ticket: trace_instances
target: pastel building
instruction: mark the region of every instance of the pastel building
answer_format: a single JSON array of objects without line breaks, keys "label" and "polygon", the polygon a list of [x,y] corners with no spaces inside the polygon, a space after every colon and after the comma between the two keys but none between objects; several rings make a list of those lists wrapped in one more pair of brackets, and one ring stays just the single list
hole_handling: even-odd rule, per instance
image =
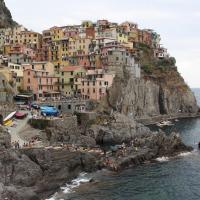
[{"label": "pastel building", "polygon": [[17,90],[19,90],[23,89],[23,70],[24,70],[23,66],[22,66],[18,64],[12,63],[8,63],[8,67],[10,70],[10,71],[14,73],[16,78],[16,84]]},{"label": "pastel building", "polygon": [[41,61],[43,62],[33,62],[29,64],[24,64],[22,65],[23,69],[30,69],[38,71],[38,70],[41,71],[41,70],[43,71],[47,71],[50,75],[54,75],[54,66],[51,62],[47,62],[43,61],[45,62]]},{"label": "pastel building", "polygon": [[56,76],[52,75],[47,71],[43,70],[27,69],[25,69],[23,73],[24,78],[23,81],[24,90],[28,91],[33,93],[35,101],[36,100],[41,100],[42,98],[49,97],[55,98],[60,96],[59,93],[60,95],[58,88],[58,79]]},{"label": "pastel building", "polygon": [[77,93],[77,89],[78,89],[76,85],[74,85],[76,79],[77,80],[79,78],[84,76],[86,72],[87,71],[83,68],[85,67],[77,66],[65,66],[67,67],[62,67],[58,75],[59,79],[59,88],[61,92],[64,96],[73,96]]},{"label": "pastel building", "polygon": [[0,73],[4,75],[4,76],[8,83],[9,82],[13,88],[14,89],[16,90],[16,75],[12,70],[11,72],[10,68],[6,67],[0,67]]},{"label": "pastel building", "polygon": [[94,70],[88,70],[86,73],[85,77],[81,77],[76,79],[75,82],[76,87],[78,88],[78,93],[82,95],[80,96],[84,99],[100,100],[101,98],[105,96],[108,88],[112,86],[113,80],[115,76],[113,73],[104,73],[106,72],[102,69],[98,69]]},{"label": "pastel building", "polygon": [[135,60],[134,55],[123,47],[119,45],[118,46],[116,42],[114,42],[106,45],[101,51],[101,55],[102,63],[108,71],[113,72],[116,74],[122,74],[125,67],[127,69],[132,76],[136,78],[140,78],[140,66]]}]

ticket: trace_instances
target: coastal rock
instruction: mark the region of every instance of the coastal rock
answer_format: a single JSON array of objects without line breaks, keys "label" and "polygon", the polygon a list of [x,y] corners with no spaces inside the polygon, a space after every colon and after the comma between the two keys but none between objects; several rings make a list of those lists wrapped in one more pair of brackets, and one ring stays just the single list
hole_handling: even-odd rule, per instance
[{"label": "coastal rock", "polygon": [[95,146],[96,144],[95,139],[86,135],[83,135],[81,130],[80,129],[77,124],[77,118],[74,116],[70,116],[72,117],[65,117],[61,120],[55,122],[57,123],[53,123],[44,131],[46,132],[47,140],[50,141],[51,144],[61,143],[74,144],[81,146]]},{"label": "coastal rock", "polygon": [[150,118],[155,116],[164,115],[178,115],[188,113],[198,113],[198,108],[197,103],[194,95],[175,68],[166,67],[163,71],[158,69],[152,72],[152,75],[144,74],[140,79],[136,79],[130,76],[125,73],[121,76],[116,77],[112,86],[108,91],[108,95],[101,103],[98,109],[101,111],[103,110],[108,111],[114,110],[131,117],[139,119],[144,118]]},{"label": "coastal rock", "polygon": [[95,153],[70,152],[66,149],[23,149],[18,151],[14,150],[6,150],[0,154],[0,199],[14,200],[36,200],[45,198],[51,195],[67,182],[78,176],[81,171],[90,172],[99,169],[99,155]]},{"label": "coastal rock", "polygon": [[11,137],[7,130],[5,128],[1,127],[0,128],[0,148],[10,148],[11,146]]},{"label": "coastal rock", "polygon": [[98,144],[102,145],[117,144],[121,144],[124,142],[129,142],[136,137],[145,134],[145,135],[151,132],[150,129],[141,124],[137,123],[136,122],[136,121],[126,116],[119,113],[114,113],[112,117],[112,121],[105,125],[101,124],[98,125],[96,124],[93,125],[88,129],[86,134],[94,137],[97,143]]},{"label": "coastal rock", "polygon": [[121,170],[130,167],[134,166],[150,161],[159,157],[165,156],[169,156],[170,157],[178,155],[179,153],[191,151],[194,148],[186,146],[181,140],[180,136],[176,133],[172,133],[170,136],[166,136],[163,132],[157,132],[150,134],[145,135],[147,136],[138,137],[130,142],[132,144],[126,147],[123,147],[113,152],[111,157],[107,158],[109,159],[109,163],[108,168],[110,168],[114,170]]}]

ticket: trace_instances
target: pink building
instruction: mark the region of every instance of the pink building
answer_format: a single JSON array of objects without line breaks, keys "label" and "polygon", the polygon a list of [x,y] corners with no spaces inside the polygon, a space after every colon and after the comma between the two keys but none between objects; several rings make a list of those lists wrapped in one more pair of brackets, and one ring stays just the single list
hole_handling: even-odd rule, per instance
[{"label": "pink building", "polygon": [[78,90],[82,97],[82,98],[86,99],[99,100],[104,96],[106,95],[106,92],[108,88],[112,85],[115,75],[111,73],[104,73],[106,72],[102,69],[97,69],[95,70],[89,70],[86,72],[86,76],[84,78],[80,78],[76,79],[75,84],[76,85],[77,85]]},{"label": "pink building", "polygon": [[90,65],[89,56],[87,55],[78,55],[77,58],[78,66],[82,66],[86,68],[88,68]]},{"label": "pink building", "polygon": [[25,69],[23,73],[23,86],[24,90],[30,91],[33,93],[34,97],[35,100],[39,100],[45,97],[57,97],[59,96],[58,87],[58,78],[54,76],[49,74],[50,73],[44,70],[41,70]]}]

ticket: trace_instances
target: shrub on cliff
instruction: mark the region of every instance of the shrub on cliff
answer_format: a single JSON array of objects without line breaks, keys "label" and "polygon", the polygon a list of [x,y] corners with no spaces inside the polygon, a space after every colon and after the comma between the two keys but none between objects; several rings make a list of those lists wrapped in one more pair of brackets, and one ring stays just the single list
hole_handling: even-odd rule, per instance
[{"label": "shrub on cliff", "polygon": [[150,74],[152,73],[153,69],[151,65],[145,64],[140,67],[144,70],[145,73]]},{"label": "shrub on cliff", "polygon": [[170,58],[165,58],[156,60],[155,62],[155,66],[158,67],[175,67],[176,61],[177,60],[173,57],[168,57]]}]

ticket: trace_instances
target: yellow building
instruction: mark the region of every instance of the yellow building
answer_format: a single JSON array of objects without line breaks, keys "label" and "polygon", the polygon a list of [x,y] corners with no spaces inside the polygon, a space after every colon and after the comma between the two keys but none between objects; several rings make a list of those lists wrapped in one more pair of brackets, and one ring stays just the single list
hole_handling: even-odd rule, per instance
[{"label": "yellow building", "polygon": [[68,66],[69,64],[68,58],[69,56],[68,46],[69,42],[68,39],[61,39],[59,43],[59,49],[60,51],[59,56],[60,54],[59,60],[61,68],[63,66]]},{"label": "yellow building", "polygon": [[128,35],[124,33],[117,33],[117,41],[121,43],[127,43],[128,41]]},{"label": "yellow building", "polygon": [[37,49],[41,48],[42,44],[42,35],[36,32],[30,31],[23,31],[19,33],[17,32],[13,32],[13,34],[9,35],[9,39],[7,40],[6,44],[14,45],[18,44],[23,45],[25,45],[30,48],[37,48]]},{"label": "yellow building", "polygon": [[82,22],[82,27],[84,28],[88,28],[93,26],[93,25],[92,21],[89,21],[87,20]]},{"label": "yellow building", "polygon": [[86,72],[86,71],[83,67],[77,66],[68,66],[61,68],[61,69],[58,75],[59,79],[59,87],[62,94],[66,96],[74,96],[76,93],[78,89],[77,86],[75,86],[74,82],[79,78],[84,76]]},{"label": "yellow building", "polygon": [[18,64],[10,63],[8,63],[8,67],[12,73],[11,74],[11,75],[14,74],[16,81],[16,87],[18,91],[21,89],[23,89],[23,70],[24,70],[22,66]]},{"label": "yellow building", "polygon": [[52,27],[51,29],[50,27],[51,37],[52,41],[56,41],[60,40],[64,38],[64,29],[61,27]]},{"label": "yellow building", "polygon": [[16,91],[17,87],[16,86],[16,74],[9,69],[11,68],[5,67],[0,67],[0,73],[3,74],[7,81],[8,81],[15,91]]},{"label": "yellow building", "polygon": [[7,43],[7,45],[5,44],[3,48],[3,53],[4,55],[8,55],[11,51],[12,45],[8,45]]}]

